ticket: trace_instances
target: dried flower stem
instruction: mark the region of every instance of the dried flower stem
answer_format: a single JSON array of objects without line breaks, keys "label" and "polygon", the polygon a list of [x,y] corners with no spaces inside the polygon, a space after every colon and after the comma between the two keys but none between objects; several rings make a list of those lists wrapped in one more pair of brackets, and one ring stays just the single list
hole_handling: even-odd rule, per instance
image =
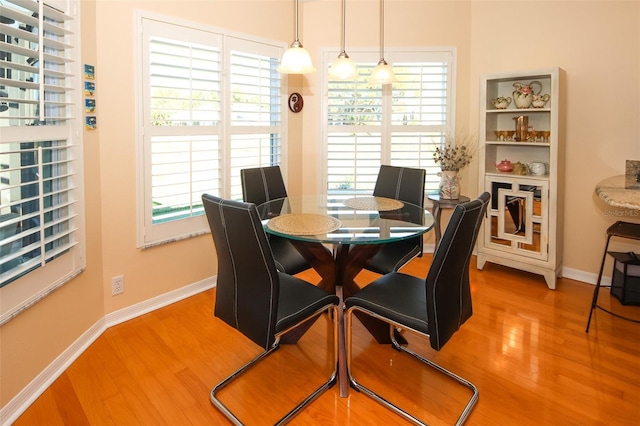
[{"label": "dried flower stem", "polygon": [[436,164],[440,164],[442,171],[458,171],[462,168],[470,164],[473,154],[470,149],[470,145],[466,139],[462,138],[464,142],[456,144],[451,140],[446,140],[444,147],[437,146],[433,154],[433,157]]}]

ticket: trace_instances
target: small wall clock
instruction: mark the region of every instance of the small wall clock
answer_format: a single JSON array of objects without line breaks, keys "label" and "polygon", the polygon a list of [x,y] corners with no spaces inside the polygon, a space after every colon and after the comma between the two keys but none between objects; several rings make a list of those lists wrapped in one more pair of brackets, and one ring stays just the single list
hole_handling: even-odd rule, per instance
[{"label": "small wall clock", "polygon": [[290,95],[288,100],[289,108],[292,112],[297,113],[301,111],[303,107],[304,102],[302,97],[299,93],[295,92]]}]

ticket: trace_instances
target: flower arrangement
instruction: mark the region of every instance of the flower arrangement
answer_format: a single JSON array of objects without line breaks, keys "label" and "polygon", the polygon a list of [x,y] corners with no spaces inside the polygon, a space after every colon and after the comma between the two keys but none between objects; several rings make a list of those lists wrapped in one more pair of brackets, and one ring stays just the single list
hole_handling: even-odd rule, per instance
[{"label": "flower arrangement", "polygon": [[473,155],[470,138],[463,138],[461,142],[457,143],[450,139],[446,139],[444,146],[437,146],[433,154],[433,156],[435,163],[440,165],[442,171],[458,171],[469,164],[470,164]]}]

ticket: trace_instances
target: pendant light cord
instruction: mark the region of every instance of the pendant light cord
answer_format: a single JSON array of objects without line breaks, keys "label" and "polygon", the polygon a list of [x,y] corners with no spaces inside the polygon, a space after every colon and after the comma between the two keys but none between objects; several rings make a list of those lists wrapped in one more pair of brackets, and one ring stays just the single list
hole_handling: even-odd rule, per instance
[{"label": "pendant light cord", "polygon": [[341,48],[341,54],[346,54],[345,47],[345,43],[346,23],[345,25],[346,19],[346,0],[342,0],[342,27]]},{"label": "pendant light cord", "polygon": [[299,39],[298,28],[298,19],[299,15],[298,14],[298,0],[295,0],[295,37],[294,44],[300,45]]},{"label": "pendant light cord", "polygon": [[380,57],[381,55],[380,62],[384,61],[384,0],[380,0]]}]

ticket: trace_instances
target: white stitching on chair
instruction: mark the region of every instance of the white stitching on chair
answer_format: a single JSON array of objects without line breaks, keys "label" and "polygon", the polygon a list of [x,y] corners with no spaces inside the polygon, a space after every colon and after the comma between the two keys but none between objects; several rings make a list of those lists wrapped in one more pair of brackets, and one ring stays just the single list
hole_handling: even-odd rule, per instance
[{"label": "white stitching on chair", "polygon": [[[224,230],[224,236],[226,243],[227,247],[227,251],[232,254],[232,250],[231,250],[229,241],[228,234],[226,227],[226,222],[224,212],[224,203],[220,202],[218,205],[219,215],[221,219],[221,224]],[[230,256],[231,260],[232,266],[234,270],[233,276],[234,282],[233,284],[234,288],[234,304],[233,308],[235,327],[238,328],[237,313],[237,297],[235,296],[238,292],[237,289],[237,285],[235,269],[235,263],[232,255]]]},{"label": "white stitching on chair", "polygon": [[[225,219],[222,213],[222,205],[236,209],[244,210],[251,220],[251,207],[246,208],[244,207],[239,207],[227,204],[223,201],[220,206],[221,213],[222,223],[225,229],[225,237],[228,245],[228,234],[226,231]],[[266,269],[268,270],[264,248],[260,245],[261,256]],[[236,323],[236,327],[238,323],[237,316],[237,297],[234,301],[234,316]],[[231,260],[234,267],[234,272],[235,272],[235,263],[233,253],[230,249],[228,250],[231,255]],[[270,287],[273,288],[274,286],[274,280],[279,278],[271,276],[270,279]],[[258,237],[257,232],[255,227],[253,227],[253,231],[256,243],[258,241]],[[271,332],[271,323],[269,323],[269,328],[267,331],[267,336],[275,334]],[[235,292],[234,290],[234,295],[237,295],[237,284],[238,283],[234,282]],[[274,316],[274,311],[270,311],[269,316],[270,317]],[[270,294],[273,295],[273,291],[270,291]],[[235,273],[234,273],[234,280],[236,275]],[[269,306],[273,306],[272,302]],[[268,342],[268,336],[266,340]],[[269,301],[273,302],[273,300]]]},{"label": "white stitching on chair", "polygon": [[399,170],[399,175],[396,186],[395,197],[393,198],[398,199],[399,199],[400,194],[400,190],[402,182],[404,170],[405,169],[401,168]]},{"label": "white stitching on chair", "polygon": [[399,259],[394,266],[394,270],[398,270],[403,266],[413,259],[415,255],[411,254],[408,253],[408,254]]},{"label": "white stitching on chair", "polygon": [[[392,312],[401,317],[408,318],[412,320],[416,320],[416,318],[412,316],[409,316],[397,311],[384,306],[383,309]],[[354,295],[349,297],[349,299],[354,300],[358,300],[362,301],[364,299],[358,298],[357,293]],[[373,301],[367,300],[367,303],[376,306],[380,307],[381,305],[371,302]],[[428,321],[424,323],[427,325]]]},{"label": "white stitching on chair", "polygon": [[264,168],[260,168],[260,172],[262,180],[263,187],[266,201],[270,201],[269,191],[268,186],[267,179],[265,173]]},{"label": "white stitching on chair", "polygon": [[[438,325],[437,321],[438,317],[437,312],[437,306],[435,302],[437,288],[438,278],[444,265],[440,265],[440,267],[436,274],[434,281],[436,284],[433,291],[433,298],[434,316],[436,324],[434,324],[434,328],[435,338],[437,342],[438,346],[440,346],[440,336],[438,332]],[[458,205],[457,208],[465,209],[464,215],[472,212],[472,210],[468,210],[462,205]],[[468,262],[473,250],[472,251],[473,247],[471,247],[467,254],[467,258],[465,264]],[[462,222],[461,220],[453,235],[452,239],[454,239],[457,233]],[[482,209],[484,203],[481,203],[476,210],[478,209]],[[479,225],[479,221],[476,221],[475,231]],[[459,317],[458,322],[458,327],[461,320]],[[459,287],[462,283],[458,283]],[[460,309],[461,314],[463,309]],[[430,335],[432,335],[431,330],[430,331]],[[447,249],[451,248],[449,246]],[[462,300],[459,301],[462,303]]]}]

